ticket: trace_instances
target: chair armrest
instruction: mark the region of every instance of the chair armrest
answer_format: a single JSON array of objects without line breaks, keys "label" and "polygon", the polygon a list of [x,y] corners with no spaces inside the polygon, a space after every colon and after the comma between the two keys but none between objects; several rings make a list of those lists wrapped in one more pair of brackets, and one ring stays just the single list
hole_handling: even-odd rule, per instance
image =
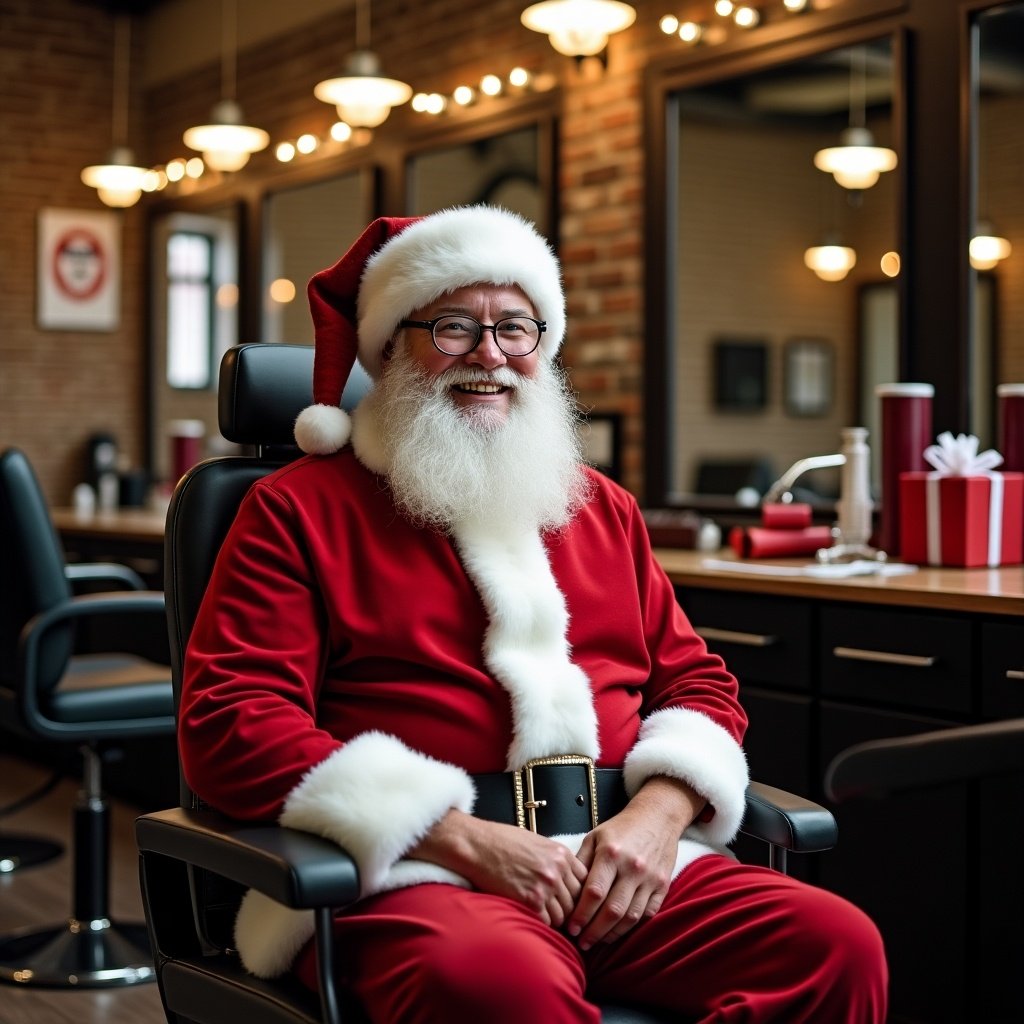
[{"label": "chair armrest", "polygon": [[816,852],[831,849],[838,840],[838,826],[831,812],[823,806],[783,790],[753,781],[746,791],[746,807],[741,832],[791,852]]},{"label": "chair armrest", "polygon": [[205,869],[259,891],[283,905],[295,909],[344,906],[359,896],[358,870],[352,858],[337,844],[313,834],[272,824],[258,824],[236,821],[214,811],[176,808],[142,815],[135,822],[136,841],[140,852],[159,854]]},{"label": "chair armrest", "polygon": [[135,591],[146,591],[146,585],[141,576],[134,570],[127,566],[117,563],[98,563],[78,563],[65,566],[65,576],[72,584],[80,582],[99,582],[122,583],[125,589]]},{"label": "chair armrest", "polygon": [[826,771],[825,788],[830,798],[839,801],[865,797],[880,797],[899,792],[944,784],[1024,771],[1024,718],[937,730],[906,737],[870,741],[852,746],[835,757]]},{"label": "chair armrest", "polygon": [[[110,615],[117,616],[142,614],[166,621],[164,593],[156,591],[126,591],[78,595],[35,616],[26,623],[19,638],[17,657],[18,695],[22,708],[22,717],[35,723],[34,728],[38,731],[40,716],[37,682],[45,640],[50,630],[65,623]],[[120,650],[124,652],[132,652],[134,635],[131,631],[122,631],[128,640]],[[48,725],[60,732],[58,724],[48,720]],[[173,718],[168,714],[167,722],[173,725]],[[141,723],[136,719],[133,732]],[[170,683],[170,670],[168,666],[168,686]]]}]

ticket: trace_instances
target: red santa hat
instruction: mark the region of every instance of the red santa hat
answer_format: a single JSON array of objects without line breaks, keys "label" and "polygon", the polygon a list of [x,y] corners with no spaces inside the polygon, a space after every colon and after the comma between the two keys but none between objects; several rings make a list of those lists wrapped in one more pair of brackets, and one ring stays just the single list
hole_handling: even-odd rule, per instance
[{"label": "red santa hat", "polygon": [[346,444],[351,430],[348,415],[338,406],[345,384],[357,357],[373,380],[380,376],[385,348],[394,335],[399,321],[454,289],[475,284],[519,285],[534,305],[538,318],[548,323],[541,340],[541,353],[552,359],[562,343],[565,327],[565,306],[558,261],[547,241],[521,216],[499,208],[480,205],[448,209],[422,218],[377,218],[338,262],[310,279],[308,293],[315,334],[313,404],[302,411],[295,424],[295,439],[303,452],[328,455]]}]

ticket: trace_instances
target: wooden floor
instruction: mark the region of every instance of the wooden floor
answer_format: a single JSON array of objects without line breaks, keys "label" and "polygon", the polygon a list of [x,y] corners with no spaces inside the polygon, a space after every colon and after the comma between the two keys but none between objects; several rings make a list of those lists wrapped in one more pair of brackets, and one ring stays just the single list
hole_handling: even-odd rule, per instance
[{"label": "wooden floor", "polygon": [[[74,780],[66,780],[35,805],[0,819],[0,831],[30,834],[59,841],[66,847],[63,855],[42,865],[0,875],[0,936],[28,926],[52,927],[69,918],[71,906],[70,885],[71,864],[70,845],[71,811],[78,787]],[[156,985],[151,982],[134,986],[97,990],[38,989],[0,982],[0,1024],[165,1024]],[[139,922],[143,920],[132,824],[139,810],[112,800],[112,838],[111,909],[114,921]],[[9,804],[47,779],[47,769],[0,753],[0,806]]]}]

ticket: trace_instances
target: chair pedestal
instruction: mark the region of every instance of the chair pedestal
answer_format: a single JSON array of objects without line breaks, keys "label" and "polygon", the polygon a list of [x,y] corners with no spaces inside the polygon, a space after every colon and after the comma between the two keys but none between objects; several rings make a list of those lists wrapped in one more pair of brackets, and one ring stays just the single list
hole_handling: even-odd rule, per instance
[{"label": "chair pedestal", "polygon": [[141,925],[118,925],[104,919],[81,921],[71,919],[65,925],[10,936],[0,941],[0,981],[50,988],[93,988],[123,986],[154,980],[155,972],[145,927]]},{"label": "chair pedestal", "polygon": [[0,833],[0,875],[9,874],[24,868],[42,864],[61,855],[62,849],[60,844],[45,839],[17,834]]},{"label": "chair pedestal", "polygon": [[85,747],[83,784],[74,813],[74,869],[73,916],[63,925],[43,929],[25,930],[0,938],[0,981],[51,988],[62,987],[98,988],[131,985],[156,979],[146,926],[111,922],[109,915],[109,806],[101,796],[99,754]]}]

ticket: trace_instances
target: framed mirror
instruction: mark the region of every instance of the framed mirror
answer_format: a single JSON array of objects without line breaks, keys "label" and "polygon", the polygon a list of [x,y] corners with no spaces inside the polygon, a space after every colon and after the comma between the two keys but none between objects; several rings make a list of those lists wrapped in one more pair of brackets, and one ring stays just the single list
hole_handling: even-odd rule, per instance
[{"label": "framed mirror", "polygon": [[215,449],[219,438],[216,397],[218,366],[225,350],[237,343],[239,331],[240,238],[243,227],[243,209],[241,203],[229,202],[205,209],[173,210],[159,213],[150,221],[150,376],[149,387],[150,475],[154,482],[173,487],[172,449],[175,437],[191,436],[193,449],[204,455]]},{"label": "framed mirror", "polygon": [[[987,8],[976,13],[972,29],[972,144],[974,148],[975,181],[970,221],[972,242],[970,272],[976,283],[972,313],[971,378],[971,428],[986,447],[997,444],[994,391],[997,383],[1024,381],[1024,133],[1024,2],[1013,2]],[[979,235],[991,238],[989,254],[977,250]]]},{"label": "framed mirror", "polygon": [[410,215],[426,214],[450,206],[484,202],[502,206],[531,220],[548,239],[554,242],[555,216],[554,116],[550,109],[495,122],[491,120],[465,123],[421,140],[410,149],[404,163],[406,209]]},{"label": "framed mirror", "polygon": [[316,273],[334,264],[374,217],[373,173],[367,168],[353,170],[322,180],[270,191],[263,200],[261,243],[261,341],[271,343],[312,344],[312,327],[306,293],[307,282]]},{"label": "framed mirror", "polygon": [[[852,126],[869,130],[877,146],[900,152],[896,115],[899,47],[893,37],[864,38],[847,31],[827,45],[807,39],[774,55],[769,52],[662,73],[649,92],[662,107],[649,118],[655,133],[664,125],[664,150],[650,149],[664,171],[652,178],[660,194],[650,198],[648,225],[653,236],[663,232],[663,253],[650,252],[648,366],[647,454],[648,504],[708,506],[699,489],[707,464],[746,462],[778,476],[798,459],[838,451],[840,429],[858,421],[858,293],[863,283],[880,278],[883,255],[900,251],[900,169],[883,172],[872,185],[849,189],[815,165],[816,153],[841,145],[841,135]],[[756,338],[764,348],[766,391],[758,408],[732,409],[715,400],[724,385],[716,371],[716,342],[723,337]],[[837,242],[853,251],[853,266],[831,273],[811,269],[811,248]],[[831,507],[838,490],[838,473],[816,473],[812,482],[825,508]],[[813,339],[814,345],[793,347],[798,339]],[[898,282],[890,300],[898,311]]]}]

